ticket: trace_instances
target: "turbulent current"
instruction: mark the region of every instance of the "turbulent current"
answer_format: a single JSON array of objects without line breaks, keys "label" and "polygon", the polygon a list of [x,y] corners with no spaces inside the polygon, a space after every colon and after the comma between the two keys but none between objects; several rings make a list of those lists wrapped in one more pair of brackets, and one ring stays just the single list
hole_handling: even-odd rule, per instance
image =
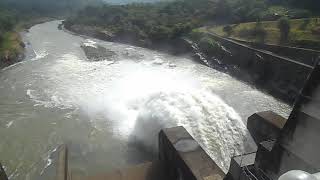
[{"label": "turbulent current", "polygon": [[[27,56],[24,61],[0,71],[0,159],[11,179],[34,179],[35,175],[45,176],[45,170],[50,168],[53,159],[51,154],[55,152],[58,145],[64,143],[68,144],[70,155],[70,167],[73,172],[82,175],[86,175],[152,160],[157,148],[157,136],[160,129],[179,125],[183,125],[198,141],[201,145],[223,170],[227,171],[231,156],[255,149],[245,127],[247,117],[258,111],[272,110],[284,116],[288,114],[290,110],[289,106],[243,82],[239,81],[228,75],[194,62],[189,57],[177,57],[154,51],[122,44],[102,41],[86,37],[78,36],[56,28],[61,21],[52,21],[32,27],[24,36],[27,46],[26,52]],[[98,45],[116,53],[115,58],[101,61],[88,61],[80,46],[84,44],[91,46]]]}]

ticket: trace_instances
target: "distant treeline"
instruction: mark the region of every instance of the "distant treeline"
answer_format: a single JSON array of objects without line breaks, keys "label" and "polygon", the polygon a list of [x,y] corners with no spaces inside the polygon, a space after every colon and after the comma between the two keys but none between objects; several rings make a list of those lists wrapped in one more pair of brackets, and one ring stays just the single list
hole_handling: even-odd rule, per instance
[{"label": "distant treeline", "polygon": [[[316,7],[312,7],[312,2],[318,0],[304,0],[305,5],[298,9],[300,1],[296,0],[176,0],[178,1],[157,3],[152,4],[138,3],[126,5],[107,5],[96,7],[88,7],[82,10],[75,16],[68,19],[65,23],[67,26],[80,25],[100,27],[112,33],[116,36],[131,36],[141,40],[149,40],[154,41],[161,40],[174,39],[188,32],[194,28],[201,26],[213,24],[217,24],[236,23],[261,20],[275,20],[284,15],[294,18],[308,17],[312,15],[320,6]],[[320,2],[314,2],[315,5]]]},{"label": "distant treeline", "polygon": [[5,33],[10,31],[13,30],[14,27],[17,22],[18,19],[16,13],[14,11],[10,11],[5,9],[1,7],[0,8],[0,45],[2,41]]},{"label": "distant treeline", "polygon": [[98,4],[102,2],[99,0],[1,0],[0,5],[14,11],[16,11],[21,14],[30,15],[51,16],[63,16],[68,15],[82,8],[83,8],[89,4],[93,5],[94,4]]},{"label": "distant treeline", "polygon": [[320,1],[318,0],[268,0],[274,3],[290,6],[296,7],[304,9],[307,9],[312,11],[316,13],[320,13]]}]

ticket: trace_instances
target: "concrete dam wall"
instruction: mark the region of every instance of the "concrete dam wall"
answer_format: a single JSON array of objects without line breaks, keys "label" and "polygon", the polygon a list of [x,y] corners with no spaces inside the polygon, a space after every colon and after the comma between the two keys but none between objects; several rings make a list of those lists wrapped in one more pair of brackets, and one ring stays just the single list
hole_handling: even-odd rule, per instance
[{"label": "concrete dam wall", "polygon": [[249,46],[258,49],[262,49],[267,51],[272,52],[281,56],[287,57],[294,60],[295,61],[303,63],[309,65],[314,66],[317,61],[319,60],[320,56],[320,51],[318,50],[308,49],[296,47],[284,46],[279,45],[267,44],[253,42],[243,41],[244,40],[231,39],[238,42]]},{"label": "concrete dam wall", "polygon": [[[223,66],[231,74],[240,79],[248,82],[266,91],[274,96],[292,104],[303,87],[306,80],[313,68],[313,64],[319,59],[319,52],[315,51],[305,51],[302,49],[295,51],[294,49],[286,48],[287,49],[281,48],[276,50],[283,53],[281,55],[265,50],[258,49],[259,47],[255,48],[233,40],[221,37],[215,34],[207,32],[198,37],[206,36],[218,43],[220,47],[218,51],[217,48],[211,50],[205,49],[200,46],[199,48],[206,57],[207,65],[212,66],[218,65],[219,66]],[[290,58],[285,54],[290,54],[294,57],[300,57],[299,60]],[[193,37],[193,41],[200,43],[198,38],[198,42]],[[275,47],[267,47],[270,49]]]}]

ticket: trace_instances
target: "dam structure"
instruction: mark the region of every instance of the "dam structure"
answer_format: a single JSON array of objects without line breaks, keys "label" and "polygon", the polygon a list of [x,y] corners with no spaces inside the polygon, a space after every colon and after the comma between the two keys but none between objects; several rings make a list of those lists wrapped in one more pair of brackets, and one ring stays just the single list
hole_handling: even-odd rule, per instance
[{"label": "dam structure", "polygon": [[[317,155],[320,145],[317,139],[320,127],[319,102],[319,83],[320,71],[318,62],[313,62],[306,66],[295,62],[283,61],[269,53],[259,52],[258,56],[255,49],[242,46],[241,53],[251,57],[247,61],[237,61],[238,65],[244,69],[251,67],[257,70],[272,62],[278,62],[281,66],[276,73],[257,72],[255,77],[259,80],[267,78],[269,83],[276,82],[284,77],[282,69],[291,66],[281,87],[293,81],[298,83],[293,89],[292,93],[285,91],[280,94],[290,94],[290,100],[296,99],[293,110],[288,118],[290,107],[267,94],[212,68],[201,65],[189,59],[172,56],[136,47],[80,37],[58,29],[59,20],[34,26],[27,35],[37,56],[1,71],[0,100],[4,102],[0,111],[5,123],[0,132],[4,138],[0,143],[0,149],[4,150],[0,166],[0,180],[32,179],[37,180],[225,180],[275,180],[290,170],[302,170],[312,174],[320,171],[320,161]],[[90,61],[82,50],[84,44],[91,49],[103,47],[110,56],[108,60]],[[39,162],[34,161],[34,156],[41,156]],[[303,75],[297,79],[288,76],[292,75],[298,76]],[[236,51],[240,44],[233,44]],[[272,87],[279,90],[280,85]],[[230,64],[235,59],[230,57]],[[40,42],[38,36],[44,37]],[[48,32],[53,35],[47,37]],[[32,174],[38,175],[34,179]]]},{"label": "dam structure", "polygon": [[320,64],[318,63],[313,70],[300,94],[288,119],[286,119],[272,112],[265,112],[257,113],[249,117],[247,127],[258,146],[257,152],[247,154],[234,157],[232,159],[229,171],[225,179],[236,180],[241,179],[245,180],[254,179],[277,179],[283,174],[291,170],[301,170],[313,174],[320,172],[320,161],[318,153],[319,153],[320,146],[318,138],[319,137],[320,121],[320,98]]}]

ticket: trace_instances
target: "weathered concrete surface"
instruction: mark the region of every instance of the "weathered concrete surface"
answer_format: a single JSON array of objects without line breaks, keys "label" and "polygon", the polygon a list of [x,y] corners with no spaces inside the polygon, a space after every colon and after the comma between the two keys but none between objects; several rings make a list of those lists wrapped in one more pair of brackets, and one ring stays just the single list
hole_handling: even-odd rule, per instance
[{"label": "weathered concrete surface", "polygon": [[243,169],[254,165],[256,154],[257,153],[248,153],[250,154],[245,154],[240,156],[236,156],[231,159],[231,161],[229,171],[225,179],[228,180],[247,179],[248,175],[243,171]]},{"label": "weathered concrete surface", "polygon": [[[297,156],[302,159],[316,169],[320,171],[320,157],[319,153],[320,147],[320,139],[319,141],[320,133],[320,77],[320,63],[315,68],[298,99],[286,125],[283,130],[279,142],[282,146]],[[284,161],[282,160],[281,164],[281,168],[286,166],[289,162]]]},{"label": "weathered concrete surface", "polygon": [[[244,180],[249,180],[251,175],[253,175],[254,179],[277,179],[283,174],[291,170],[302,170],[311,173],[316,173],[320,171],[320,158],[319,154],[320,144],[319,138],[320,132],[320,77],[320,64],[318,63],[313,70],[307,81],[296,102],[292,112],[287,122],[281,117],[271,112],[264,112],[255,114],[249,118],[248,123],[249,130],[255,140],[258,144],[258,149],[256,153],[255,161],[253,166],[248,163],[242,168],[242,162],[236,161],[237,156],[232,159],[230,169],[226,178],[233,180],[239,179]],[[268,140],[261,141],[266,138]]]},{"label": "weathered concrete surface", "polygon": [[320,171],[320,158],[319,154],[320,144],[319,138],[320,132],[320,78],[320,63],[315,68],[308,80],[295,105],[293,110],[278,139],[274,141],[266,141],[259,144],[255,166],[261,169],[268,174],[271,179],[276,179],[284,173],[290,170],[294,170],[299,169],[311,173],[315,173]]},{"label": "weathered concrete surface", "polygon": [[270,139],[277,139],[280,135],[280,133],[285,124],[287,120],[281,116],[271,111],[264,111],[266,112],[262,112],[256,113],[249,117],[247,123],[247,127],[256,144],[258,144],[263,141]]},{"label": "weathered concrete surface", "polygon": [[224,173],[194,139],[183,127],[175,127],[173,128],[165,129],[160,132],[159,137],[159,159],[165,163],[166,171],[171,179],[176,179],[201,180],[221,180],[225,177]]},{"label": "weathered concrete surface", "polygon": [[81,178],[77,177],[71,177],[71,179],[69,180],[170,180],[165,171],[164,170],[163,164],[159,161],[155,162],[149,162],[135,166],[125,169],[116,170],[116,171],[110,173],[106,173],[94,176]]},{"label": "weathered concrete surface", "polygon": [[[286,149],[286,148],[278,144],[277,145],[275,141],[266,141],[261,143],[258,147],[257,156],[256,155],[255,166],[260,169],[261,169],[267,174],[270,179],[277,179],[284,173],[290,170],[303,170],[309,172],[317,172],[317,171],[312,165],[305,161],[295,154],[290,151],[290,149]],[[282,163],[285,162],[285,164]]]}]

